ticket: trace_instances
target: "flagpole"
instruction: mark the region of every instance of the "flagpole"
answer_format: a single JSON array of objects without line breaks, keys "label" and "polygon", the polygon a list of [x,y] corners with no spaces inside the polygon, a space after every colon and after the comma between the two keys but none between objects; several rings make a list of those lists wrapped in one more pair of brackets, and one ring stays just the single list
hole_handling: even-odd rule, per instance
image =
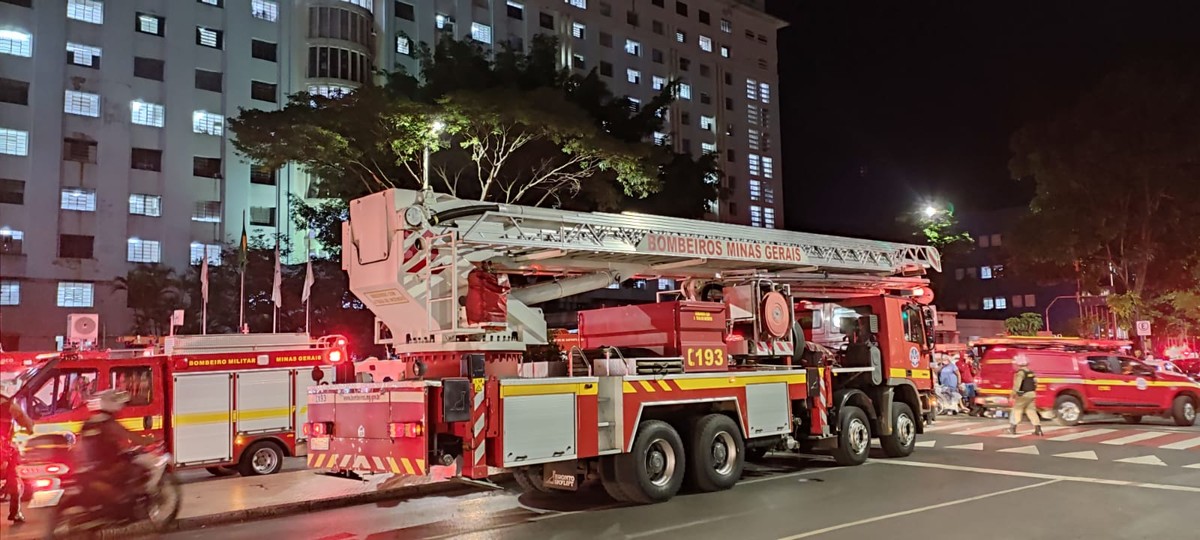
[{"label": "flagpole", "polygon": [[238,332],[242,332],[245,327],[245,272],[248,255],[247,250],[246,221],[246,211],[243,209],[243,228],[239,246],[240,291],[239,300],[239,319]]},{"label": "flagpole", "polygon": [[305,333],[311,336],[310,317],[310,308],[311,300],[309,288],[311,288],[311,284],[309,281],[312,275],[311,262],[311,233],[306,235],[306,263],[307,263],[305,288]]}]

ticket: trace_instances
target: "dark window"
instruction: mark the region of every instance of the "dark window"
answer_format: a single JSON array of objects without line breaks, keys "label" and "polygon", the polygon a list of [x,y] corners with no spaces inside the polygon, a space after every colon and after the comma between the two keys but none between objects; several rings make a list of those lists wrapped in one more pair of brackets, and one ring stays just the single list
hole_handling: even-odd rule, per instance
[{"label": "dark window", "polygon": [[706,64],[701,64],[700,69],[700,75],[703,77],[711,77],[711,67]]},{"label": "dark window", "polygon": [[157,171],[161,171],[162,154],[162,150],[139,148],[133,148],[131,154],[131,168],[136,170]]},{"label": "dark window", "polygon": [[699,10],[698,15],[699,21],[704,24],[710,24],[711,22],[710,16],[709,12],[703,10]]},{"label": "dark window", "polygon": [[611,63],[604,61],[600,61],[600,74],[603,76],[611,77],[613,72],[613,66]]},{"label": "dark window", "polygon": [[732,162],[736,161],[736,157],[735,152],[733,149],[729,149],[728,151],[727,149],[727,161]]},{"label": "dark window", "polygon": [[152,80],[162,81],[164,76],[164,69],[165,63],[163,60],[139,57],[135,57],[134,66],[134,76]]},{"label": "dark window", "polygon": [[542,12],[539,15],[539,24],[542,28],[549,29],[553,29],[554,25],[554,18],[552,14]]},{"label": "dark window", "polygon": [[691,139],[684,138],[681,142],[681,148],[684,154],[691,154]]},{"label": "dark window", "polygon": [[686,58],[679,58],[679,69],[682,71],[688,71],[690,67],[690,60]]},{"label": "dark window", "polygon": [[93,258],[94,252],[94,236],[61,234],[59,237],[59,258],[88,259]]},{"label": "dark window", "polygon": [[269,185],[277,185],[277,170],[263,166],[255,165],[251,167],[250,180],[252,184]]},{"label": "dark window", "polygon": [[135,25],[135,30],[141,33],[158,36],[163,36],[165,28],[165,18],[158,16],[140,12],[136,14]]},{"label": "dark window", "polygon": [[634,11],[627,11],[627,23],[635,27],[639,26],[639,20],[638,13]]},{"label": "dark window", "polygon": [[257,81],[251,81],[251,98],[257,100],[271,102],[277,102],[277,85],[275,84]]},{"label": "dark window", "polygon": [[211,178],[220,178],[222,165],[220,158],[216,158],[194,157],[193,162],[193,174],[196,176]]},{"label": "dark window", "polygon": [[683,125],[690,125],[690,113],[686,112],[681,112],[680,119],[680,123]]},{"label": "dark window", "polygon": [[223,84],[223,73],[200,69],[195,69],[195,88],[205,90],[216,92],[221,92]]},{"label": "dark window", "polygon": [[613,38],[611,34],[603,32],[599,33],[599,43],[601,46],[611,48],[613,44]]},{"label": "dark window", "polygon": [[27,82],[4,78],[0,78],[0,102],[12,103],[20,105],[28,105],[29,83]]},{"label": "dark window", "polygon": [[733,110],[734,106],[734,102],[732,98],[725,98],[725,109],[728,110]]},{"label": "dark window", "polygon": [[660,8],[664,7],[665,0],[652,0],[651,4],[655,6]]},{"label": "dark window", "polygon": [[64,142],[63,159],[67,161],[74,161],[84,163],[96,163],[96,159],[98,147],[98,142],[81,139],[65,138]]},{"label": "dark window", "polygon": [[519,5],[515,5],[512,3],[507,3],[507,16],[514,19],[519,20],[524,20],[524,8]]},{"label": "dark window", "polygon": [[32,7],[32,0],[0,0],[0,2],[8,3],[22,7],[28,7],[26,8]]},{"label": "dark window", "polygon": [[271,42],[263,41],[256,39],[252,39],[252,57],[272,62],[277,62],[277,44]]},{"label": "dark window", "polygon": [[250,224],[258,226],[268,226],[273,227],[276,223],[276,209],[272,207],[251,207],[250,212]]},{"label": "dark window", "polygon": [[396,16],[403,19],[411,21],[415,21],[415,9],[413,5],[407,2],[397,0],[394,4]]},{"label": "dark window", "polygon": [[0,203],[7,204],[22,205],[24,202],[24,195],[25,183],[24,181],[9,179],[0,179]]},{"label": "dark window", "polygon": [[663,35],[665,31],[663,23],[661,21],[653,20],[652,23],[652,32],[658,35]]},{"label": "dark window", "polygon": [[675,5],[677,14],[684,16],[688,16],[688,6],[686,3],[677,1]]},{"label": "dark window", "polygon": [[737,209],[737,204],[733,202],[730,202],[728,206],[729,210],[729,214],[732,216],[736,216],[738,212]]},{"label": "dark window", "polygon": [[712,104],[712,99],[710,94],[701,92],[700,97],[700,102],[703,104]]},{"label": "dark window", "polygon": [[732,85],[733,81],[732,73],[728,72],[724,73],[724,83],[727,85]]},{"label": "dark window", "polygon": [[655,63],[660,64],[664,63],[664,55],[663,51],[656,49],[652,49],[652,61]]}]

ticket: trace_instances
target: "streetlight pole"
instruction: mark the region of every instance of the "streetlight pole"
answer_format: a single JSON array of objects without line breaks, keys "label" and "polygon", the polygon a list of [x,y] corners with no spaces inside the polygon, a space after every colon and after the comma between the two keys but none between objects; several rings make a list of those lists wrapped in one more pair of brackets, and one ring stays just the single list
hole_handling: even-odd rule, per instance
[{"label": "streetlight pole", "polygon": [[1052,333],[1050,325],[1050,321],[1049,314],[1050,310],[1055,303],[1059,300],[1064,299],[1076,299],[1077,303],[1079,301],[1077,296],[1071,295],[1065,295],[1063,296],[1058,296],[1051,300],[1051,301],[1047,306],[1044,312],[1045,317],[1044,322],[1045,328],[1048,333]]},{"label": "streetlight pole", "polygon": [[[431,143],[427,138],[423,151],[422,184],[422,194],[426,196],[432,191],[430,185],[429,175],[431,151]],[[446,125],[440,120],[435,120],[431,122],[429,129],[432,137],[437,137]]]}]

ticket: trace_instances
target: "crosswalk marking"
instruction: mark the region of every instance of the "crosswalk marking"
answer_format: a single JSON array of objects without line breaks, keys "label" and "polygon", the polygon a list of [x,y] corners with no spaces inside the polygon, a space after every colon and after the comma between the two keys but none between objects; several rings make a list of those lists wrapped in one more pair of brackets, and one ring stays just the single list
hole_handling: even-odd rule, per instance
[{"label": "crosswalk marking", "polygon": [[1040,455],[1039,449],[1035,446],[1026,446],[1024,447],[1019,447],[1009,448],[998,450],[998,452],[1005,453],[1009,453],[1031,455]]},{"label": "crosswalk marking", "polygon": [[1079,452],[1074,452],[1059,454],[1055,454],[1054,457],[1058,457],[1076,459],[1093,460],[1097,460],[1099,459],[1097,455],[1094,451],[1083,451]]},{"label": "crosswalk marking", "polygon": [[966,421],[954,421],[950,422],[940,421],[938,423],[925,427],[924,431],[928,432],[939,431],[943,431],[951,429],[956,429],[968,425],[972,425],[976,422]]},{"label": "crosswalk marking", "polygon": [[922,440],[924,441],[919,441],[915,443],[915,447],[930,448],[935,447],[937,441],[933,440]]},{"label": "crosswalk marking", "polygon": [[1008,429],[1007,425],[990,425],[982,427],[978,427],[952,433],[954,435],[974,435],[994,431]]},{"label": "crosswalk marking", "polygon": [[1195,469],[1200,469],[1200,463],[1198,463],[1196,464],[1184,466],[1184,468]]},{"label": "crosswalk marking", "polygon": [[944,447],[950,449],[975,450],[980,451],[984,449],[983,443],[969,443],[971,444],[966,444]]},{"label": "crosswalk marking", "polygon": [[1054,437],[1046,439],[1052,441],[1072,441],[1084,438],[1101,435],[1112,433],[1117,431],[1113,429],[1099,428]]},{"label": "crosswalk marking", "polygon": [[[1011,434],[1005,433],[998,436],[1001,438],[1019,438],[1033,435],[1031,431],[1027,431],[1023,432],[1019,432],[1015,434]],[[1043,425],[1043,433],[1051,433],[1071,428],[1061,426],[1047,426]]]},{"label": "crosswalk marking", "polygon": [[1195,438],[1179,441],[1161,446],[1162,449],[1177,450],[1185,450],[1196,447],[1200,447],[1200,437],[1195,437]]},{"label": "crosswalk marking", "polygon": [[1102,444],[1111,445],[1124,445],[1136,442],[1143,441],[1169,435],[1171,433],[1163,432],[1155,432],[1142,432],[1111,440],[1102,441]]},{"label": "crosswalk marking", "polygon": [[1117,462],[1136,464],[1162,466],[1168,465],[1156,456],[1152,455],[1148,455],[1146,456],[1142,456],[1120,459],[1114,460]]}]

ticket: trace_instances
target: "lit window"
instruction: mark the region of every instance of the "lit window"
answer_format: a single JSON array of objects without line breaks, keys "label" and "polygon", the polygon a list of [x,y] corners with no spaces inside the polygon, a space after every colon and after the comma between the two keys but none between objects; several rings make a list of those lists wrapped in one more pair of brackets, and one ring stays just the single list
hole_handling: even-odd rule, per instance
[{"label": "lit window", "polygon": [[407,37],[399,34],[396,38],[396,52],[400,54],[407,55],[411,55],[412,53],[411,40]]},{"label": "lit window", "polygon": [[750,210],[751,226],[758,227],[763,227],[763,207],[755,205],[751,205]]},{"label": "lit window", "polygon": [[768,179],[773,178],[773,158],[769,157],[763,157],[762,160],[763,177]]},{"label": "lit window", "polygon": [[652,88],[655,90],[661,90],[666,87],[667,82],[667,78],[658,76],[652,76]]},{"label": "lit window", "polygon": [[268,21],[273,22],[277,21],[279,12],[279,7],[277,2],[270,0],[252,0],[251,5],[252,15],[257,18]]},{"label": "lit window", "polygon": [[1036,307],[1036,296],[1033,294],[1025,294],[1024,297],[1024,301],[1025,307]]},{"label": "lit window", "polygon": [[134,124],[155,127],[163,127],[164,123],[165,111],[162,105],[150,103],[138,100],[131,101],[131,122]]},{"label": "lit window", "polygon": [[576,69],[586,69],[586,60],[584,56],[580,54],[572,54],[572,67]]},{"label": "lit window", "polygon": [[678,97],[682,99],[691,100],[691,88],[690,84],[683,83],[678,86]]},{"label": "lit window", "polygon": [[482,43],[491,44],[492,42],[492,31],[491,27],[474,21],[471,26],[471,38]]},{"label": "lit window", "polygon": [[95,191],[91,189],[73,188],[62,188],[61,192],[60,209],[67,210],[93,212],[96,210],[96,196]]},{"label": "lit window", "polygon": [[747,99],[752,100],[758,99],[758,84],[756,80],[751,79],[747,79],[746,84],[746,95]]},{"label": "lit window", "polygon": [[436,15],[435,20],[436,27],[440,30],[453,29],[454,21],[453,17],[440,13]]},{"label": "lit window", "polygon": [[634,84],[640,84],[641,72],[634,69],[627,69],[627,82]]},{"label": "lit window", "polygon": [[94,68],[99,68],[100,64],[101,48],[68,42],[66,46],[66,50],[68,54],[68,62],[72,64],[82,66]]},{"label": "lit window", "polygon": [[587,0],[565,0],[565,2],[574,7],[582,9],[587,9]]},{"label": "lit window", "polygon": [[984,266],[980,268],[979,275],[980,279],[984,279],[985,280],[993,278],[993,274],[991,266]]},{"label": "lit window", "polygon": [[572,37],[579,39],[584,39],[586,36],[586,27],[583,23],[577,22],[572,22]]},{"label": "lit window", "polygon": [[682,43],[686,43],[686,32],[682,31],[683,30],[678,30],[676,33],[676,38],[677,42]]},{"label": "lit window", "polygon": [[98,95],[79,91],[65,90],[64,113],[92,117],[98,117],[100,109],[100,101]]},{"label": "lit window", "polygon": [[642,48],[640,42],[631,39],[627,39],[625,43],[625,50],[628,54],[636,56],[641,56],[642,52]]},{"label": "lit window", "polygon": [[991,310],[995,308],[995,303],[994,299],[990,297],[987,297],[982,299],[982,305],[984,310]]},{"label": "lit window", "polygon": [[1000,310],[1007,309],[1007,301],[1006,297],[1001,296],[994,299],[995,309]]},{"label": "lit window", "polygon": [[674,290],[676,287],[676,282],[674,279],[666,278],[658,278],[658,289],[664,291]]},{"label": "lit window", "polygon": [[722,32],[728,33],[732,33],[732,26],[733,26],[731,21],[726,19],[720,19],[720,28]]},{"label": "lit window", "polygon": [[713,43],[711,38],[707,36],[700,35],[698,38],[698,42],[701,49],[706,52],[713,52]]},{"label": "lit window", "polygon": [[717,146],[715,143],[703,142],[701,144],[702,154],[713,154],[717,153]]},{"label": "lit window", "polygon": [[747,106],[747,120],[750,125],[760,125],[760,109],[752,103]]},{"label": "lit window", "polygon": [[373,0],[342,0],[343,2],[350,3],[357,6],[367,10],[373,12]]},{"label": "lit window", "polygon": [[134,238],[130,238],[127,243],[127,261],[138,263],[158,263],[161,259],[160,241],[144,240]]},{"label": "lit window", "polygon": [[761,156],[757,154],[748,154],[748,171],[751,176],[761,176]]},{"label": "lit window", "polygon": [[731,56],[730,48],[727,46],[721,46],[720,49],[720,53],[722,57],[726,58],[730,58]]},{"label": "lit window", "polygon": [[207,254],[209,266],[220,266],[222,257],[222,246],[217,244],[206,244],[198,242],[192,242],[190,245],[190,263],[198,266],[201,262],[201,258]]},{"label": "lit window", "polygon": [[67,7],[67,18],[94,24],[103,24],[104,14],[104,6],[102,0],[69,0]]},{"label": "lit window", "polygon": [[759,83],[759,98],[762,103],[770,103],[771,96],[770,87],[769,83]]},{"label": "lit window", "polygon": [[78,282],[59,282],[57,289],[57,307],[93,307],[94,299],[94,287],[93,283]]},{"label": "lit window", "polygon": [[653,132],[653,140],[655,145],[662,146],[666,145],[668,141],[668,137],[667,134],[660,132]]},{"label": "lit window", "polygon": [[32,53],[32,38],[31,34],[26,33],[14,30],[0,30],[0,54],[6,54],[24,57],[30,57]]},{"label": "lit window", "polygon": [[751,201],[758,201],[762,199],[762,183],[760,180],[752,179],[749,182],[749,193]]},{"label": "lit window", "polygon": [[130,194],[129,201],[129,213],[135,215],[140,215],[154,217],[161,217],[161,196],[144,194]]},{"label": "lit window", "polygon": [[20,304],[20,283],[16,281],[0,281],[0,306],[15,306]]},{"label": "lit window", "polygon": [[0,128],[0,154],[20,156],[24,156],[28,155],[28,132],[4,128]]},{"label": "lit window", "polygon": [[752,128],[747,128],[747,138],[748,144],[751,150],[761,150],[761,133],[758,129]]},{"label": "lit window", "polygon": [[630,97],[626,97],[629,104],[630,109],[632,113],[636,114],[640,111],[642,103],[640,99]]},{"label": "lit window", "polygon": [[715,126],[716,118],[712,116],[702,115],[700,119],[700,128],[704,130],[713,131],[715,130]]},{"label": "lit window", "polygon": [[221,49],[222,45],[223,32],[219,30],[198,26],[196,29],[196,43],[199,45],[212,48]]},{"label": "lit window", "polygon": [[772,229],[776,228],[775,219],[775,208],[768,207],[763,209],[764,223],[764,227],[767,228]]},{"label": "lit window", "polygon": [[220,0],[198,0],[202,3],[218,7],[222,7],[222,1]]},{"label": "lit window", "polygon": [[220,115],[203,111],[194,111],[193,116],[193,133],[212,135],[215,136],[223,136],[223,122],[224,118]]},{"label": "lit window", "polygon": [[769,204],[774,204],[775,200],[774,193],[774,189],[770,183],[764,183],[763,189],[764,197],[764,201]]},{"label": "lit window", "polygon": [[219,223],[222,221],[221,210],[221,205],[220,201],[197,201],[194,210],[191,220],[196,222]]},{"label": "lit window", "polygon": [[321,84],[323,85],[309,85],[307,88],[308,93],[323,96],[329,98],[337,98],[342,97],[350,93],[353,89],[352,87],[336,85]]}]

